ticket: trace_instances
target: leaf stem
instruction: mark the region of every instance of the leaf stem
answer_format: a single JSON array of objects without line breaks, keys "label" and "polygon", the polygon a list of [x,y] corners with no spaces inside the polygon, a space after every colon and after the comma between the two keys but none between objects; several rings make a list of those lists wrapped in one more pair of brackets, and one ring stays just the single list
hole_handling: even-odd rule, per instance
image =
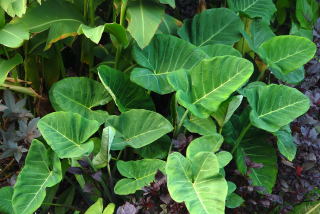
[{"label": "leaf stem", "polygon": [[176,135],[178,135],[181,128],[183,124],[183,123],[187,116],[189,112],[189,110],[186,110],[180,120],[178,124],[178,125],[174,131],[174,135],[173,133],[174,138],[178,136]]},{"label": "leaf stem", "polygon": [[[122,6],[121,4],[120,16],[120,20],[119,24],[122,26],[124,26],[124,22],[125,16],[127,5],[127,1],[123,1]],[[119,63],[122,51],[123,48],[121,44],[119,44],[116,51],[115,64],[115,69],[118,69],[119,65]]]},{"label": "leaf stem", "polygon": [[244,128],[242,130],[238,138],[237,139],[235,144],[231,152],[233,154],[240,144],[240,143],[243,139],[247,132],[250,128],[252,125],[250,121],[249,124]]}]

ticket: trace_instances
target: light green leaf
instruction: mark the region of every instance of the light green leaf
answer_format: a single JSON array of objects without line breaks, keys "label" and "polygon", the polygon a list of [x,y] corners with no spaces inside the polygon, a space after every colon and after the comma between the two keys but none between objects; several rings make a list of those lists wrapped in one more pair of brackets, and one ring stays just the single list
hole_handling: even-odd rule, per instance
[{"label": "light green leaf", "polygon": [[91,152],[94,146],[92,141],[86,142],[90,136],[92,136],[99,128],[99,123],[93,120],[89,120],[75,113],[63,112],[56,112],[49,114],[39,120],[38,127],[42,135],[46,141],[57,154],[61,158],[73,158],[80,157]]},{"label": "light green leaf", "polygon": [[99,153],[93,158],[92,163],[96,168],[102,168],[106,166],[109,162],[111,158],[111,156],[110,152],[112,143],[116,132],[113,127],[106,127],[105,129],[104,127],[102,134],[101,145]]},{"label": "light green leaf", "polygon": [[293,211],[292,211],[288,214],[318,214],[320,211],[320,201],[314,201],[312,202],[304,202],[294,207]]},{"label": "light green leaf", "polygon": [[212,45],[208,45],[199,47],[200,50],[204,52],[207,56],[207,58],[212,58],[218,56],[224,56],[229,55],[233,56],[242,57],[241,53],[237,50],[232,47],[232,46],[221,44],[216,44]]},{"label": "light green leaf", "polygon": [[284,73],[288,73],[295,70],[299,68],[313,58],[316,51],[316,47],[314,43],[306,38],[297,36],[288,35],[286,36],[277,36],[270,39],[262,43],[258,50],[260,56],[269,68],[280,71]]},{"label": "light green leaf", "polygon": [[228,165],[233,158],[232,154],[226,151],[222,151],[216,154],[216,155],[218,159],[220,169],[221,168],[223,168]]},{"label": "light green leaf", "polygon": [[231,117],[238,108],[242,102],[243,96],[239,95],[238,96],[234,96],[230,98],[226,101],[221,104],[216,112],[215,111],[212,115],[218,123],[220,127],[222,127],[229,121]]},{"label": "light green leaf", "polygon": [[233,209],[238,207],[242,205],[244,201],[244,199],[240,196],[235,193],[232,193],[231,195],[227,197],[226,203],[226,207],[231,208],[229,209]]},{"label": "light green leaf", "polygon": [[102,214],[114,214],[115,206],[115,204],[111,203],[110,202],[104,210]]},{"label": "light green leaf", "polygon": [[164,135],[172,131],[173,128],[170,122],[161,115],[155,112],[150,111],[146,110],[138,109],[136,110],[131,110],[121,114],[120,116],[113,116],[108,119],[107,123],[116,129],[117,133],[113,143],[111,149],[116,150],[123,149],[126,145],[134,148],[140,148],[149,144],[150,144]]},{"label": "light green leaf", "polygon": [[175,0],[159,0],[160,2],[160,3],[164,4],[168,4],[169,5],[173,8],[175,8]]},{"label": "light green leaf", "polygon": [[17,179],[17,181],[14,187],[14,190],[12,202],[15,213],[24,214],[29,214],[35,212],[41,205],[45,197],[46,193],[46,187],[51,187],[55,185],[60,182],[62,178],[61,165],[59,158],[52,151],[48,151],[44,145],[38,140],[33,140],[30,148],[26,158],[25,164]]},{"label": "light green leaf", "polygon": [[23,43],[24,41],[29,39],[29,35],[28,31],[23,25],[15,24],[11,24],[9,23],[1,28],[0,26],[0,44],[10,48],[16,48],[20,47]]},{"label": "light green leaf", "polygon": [[261,129],[271,132],[276,132],[282,127],[288,124],[298,117],[305,113],[309,109],[310,103],[309,99],[304,95],[296,89],[287,86],[271,84],[266,86],[258,86],[249,88],[245,91],[245,95],[247,98],[252,109],[250,116],[251,123],[255,126]]},{"label": "light green leaf", "polygon": [[170,85],[167,80],[167,75],[172,72],[181,69],[191,69],[201,61],[206,56],[202,52],[196,49],[196,47],[191,44],[176,37],[168,35],[160,35],[155,36],[150,45],[143,49],[138,48],[140,47],[135,46],[133,50],[133,56],[135,60],[142,68],[135,68],[132,72],[130,77],[132,81],[145,88],[153,91],[159,94],[165,94],[173,92],[173,89]]},{"label": "light green leaf", "polygon": [[79,35],[83,34],[93,42],[97,44],[99,43],[102,37],[103,32],[108,32],[114,36],[117,39],[118,43],[122,44],[125,48],[127,46],[129,42],[127,36],[125,28],[119,24],[115,23],[106,23],[106,24],[95,27],[91,27],[83,24],[81,24],[77,32]]},{"label": "light green leaf", "polygon": [[98,71],[99,77],[101,81],[113,99],[118,108],[120,112],[124,112],[130,109],[147,109],[152,110],[155,108],[152,100],[145,90],[137,85],[131,82],[127,74],[117,70],[111,68],[107,66],[102,65],[98,67]]},{"label": "light green leaf", "polygon": [[46,1],[39,5],[35,7],[31,7],[21,19],[17,20],[17,23],[25,25],[29,32],[34,33],[39,33],[49,29],[47,41],[45,49],[49,49],[52,45],[54,43],[62,39],[72,36],[76,36],[79,27],[83,22],[83,17],[81,13],[70,3],[66,1],[56,0],[58,1]]},{"label": "light green leaf", "polygon": [[6,60],[0,58],[0,84],[3,84],[5,81],[9,72],[15,68],[15,67],[23,62],[23,60],[20,54],[16,54],[15,56],[10,59]]},{"label": "light green leaf", "polygon": [[301,26],[302,27],[306,29],[313,29],[315,23],[320,15],[320,11],[319,2],[318,2],[315,0],[297,0],[296,3],[296,16]]},{"label": "light green leaf", "polygon": [[86,210],[85,214],[102,214],[103,210],[103,200],[102,198],[98,198],[98,200]]},{"label": "light green leaf", "polygon": [[313,41],[313,30],[309,29],[310,30],[304,29],[300,27],[294,22],[291,23],[290,35],[294,35],[304,37],[310,40],[311,41]]},{"label": "light green leaf", "polygon": [[249,174],[249,178],[250,178],[254,186],[260,186],[265,188],[267,193],[271,193],[272,189],[276,182],[278,168],[277,170],[277,158],[275,150],[273,146],[268,141],[266,137],[262,136],[253,136],[253,137],[243,140],[237,150],[235,159],[238,168],[241,173],[245,174],[248,172],[241,165],[247,156],[252,162],[257,163],[263,164],[263,168],[250,168]]},{"label": "light green leaf", "polygon": [[292,161],[295,157],[297,151],[297,147],[293,140],[293,138],[291,134],[291,130],[289,125],[282,127],[280,130],[274,133],[278,140],[277,142],[278,148],[281,154],[285,156],[289,161]]},{"label": "light green leaf", "polygon": [[12,206],[12,202],[13,188],[11,186],[8,186],[0,188],[0,199],[1,197],[0,204],[0,212],[4,214],[14,214],[13,208]]},{"label": "light green leaf", "polygon": [[13,17],[17,16],[20,17],[24,14],[25,14],[27,7],[27,0],[0,0],[0,5],[5,12],[6,10],[6,12],[9,16]]},{"label": "light green leaf", "polygon": [[158,4],[153,1],[147,0],[138,0],[134,1],[129,1],[127,9],[127,15],[129,24],[127,29],[135,40],[136,40],[139,47],[144,48],[149,44],[157,30],[159,26],[164,15],[164,8]]},{"label": "light green leaf", "polygon": [[207,136],[203,136],[192,141],[188,147],[187,150],[186,154],[188,158],[194,157],[196,155],[201,152],[210,152],[214,153],[218,151],[220,148],[223,142],[223,137],[219,134],[213,134],[215,135]]},{"label": "light green leaf", "polygon": [[229,9],[230,8],[236,12],[241,12],[247,15],[251,18],[256,18],[258,17],[264,19],[264,20],[269,22],[272,16],[276,11],[277,10],[272,0],[228,0]]},{"label": "light green leaf", "polygon": [[211,135],[215,133],[216,133],[216,126],[214,122],[211,117],[205,119],[196,117],[191,114],[190,117],[191,118],[186,118],[183,123],[183,126],[186,127],[187,130],[192,133],[197,133],[201,135]]},{"label": "light green leaf", "polygon": [[304,80],[305,76],[305,71],[304,66],[301,67],[295,70],[290,72],[290,73],[285,74],[276,70],[270,69],[271,71],[277,79],[278,79],[289,84],[297,85],[298,84],[302,81]]},{"label": "light green leaf", "polygon": [[179,153],[175,152],[170,154],[168,158],[166,167],[167,179],[167,184],[170,195],[177,203],[185,202],[187,208],[190,214],[223,214],[225,209],[225,202],[227,195],[228,186],[226,181],[223,177],[219,175],[219,164],[216,155],[209,152],[201,152],[194,156],[186,158]]},{"label": "light green leaf", "polygon": [[149,185],[155,178],[155,175],[159,169],[164,172],[166,163],[164,161],[155,159],[145,159],[141,160],[124,162],[126,161],[117,161],[117,168],[122,176],[127,177],[127,178],[122,179],[116,183],[114,190],[116,194],[121,195],[126,195],[135,193],[137,190],[141,190],[145,186]]},{"label": "light green leaf", "polygon": [[[181,38],[197,46],[204,46],[214,44],[219,44],[232,45],[236,42],[240,40],[241,36],[240,32],[241,32],[243,28],[243,24],[240,19],[232,10],[225,8],[219,8],[217,9],[209,9],[195,16],[192,20],[188,20],[184,21],[184,25],[179,29],[178,33]],[[215,20],[214,22],[211,20]]]},{"label": "light green leaf", "polygon": [[98,121],[100,123],[104,123],[108,116],[108,112],[99,111],[95,111],[91,109],[93,108],[108,103],[112,99],[102,84],[94,80],[84,77],[70,77],[59,81],[52,86],[49,93],[51,103],[56,111],[64,111],[77,113],[86,118]]},{"label": "light green leaf", "polygon": [[134,150],[142,157],[148,159],[162,159],[167,157],[171,143],[171,140],[169,136],[168,135],[164,135],[164,136],[155,141],[155,142],[141,148]]},{"label": "light green leaf", "polygon": [[236,184],[232,183],[234,182],[227,181],[228,189],[228,195],[227,193],[228,196],[232,194],[236,189],[237,188]]},{"label": "light green leaf", "polygon": [[223,101],[227,100],[230,95],[244,84],[250,77],[253,72],[253,65],[247,60],[233,56],[221,56],[210,59],[201,61],[199,64],[190,71],[189,83],[187,76],[183,79],[190,88],[181,88],[182,84],[177,84],[177,80],[182,78],[178,72],[173,72],[168,77],[169,82],[177,92],[176,95],[178,102],[183,106],[189,110],[196,116],[200,118],[205,118],[209,117],[211,113],[215,112]]}]

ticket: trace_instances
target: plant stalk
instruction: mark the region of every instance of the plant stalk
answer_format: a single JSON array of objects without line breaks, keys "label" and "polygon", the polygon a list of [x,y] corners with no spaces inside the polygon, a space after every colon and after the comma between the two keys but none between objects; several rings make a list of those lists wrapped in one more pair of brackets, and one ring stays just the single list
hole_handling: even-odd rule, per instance
[{"label": "plant stalk", "polygon": [[[119,24],[122,26],[124,26],[124,22],[125,16],[127,5],[127,1],[124,1],[121,6],[120,15],[120,20]],[[121,44],[119,44],[116,51],[115,64],[115,69],[118,69],[119,65],[120,57],[121,57],[122,49],[123,48]]]},{"label": "plant stalk", "polygon": [[238,138],[237,139],[235,144],[231,152],[232,155],[236,150],[240,144],[240,143],[243,139],[247,132],[250,128],[252,125],[250,121],[249,124],[244,128],[242,130]]},{"label": "plant stalk", "polygon": [[186,118],[189,112],[189,110],[186,110],[180,120],[178,125],[175,130],[173,135],[175,139],[177,137],[182,126],[184,121]]}]

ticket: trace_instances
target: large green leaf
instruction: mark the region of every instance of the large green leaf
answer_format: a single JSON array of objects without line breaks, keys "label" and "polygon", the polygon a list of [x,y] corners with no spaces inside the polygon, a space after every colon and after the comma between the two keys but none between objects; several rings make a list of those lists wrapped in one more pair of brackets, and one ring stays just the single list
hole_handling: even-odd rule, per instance
[{"label": "large green leaf", "polygon": [[139,109],[131,110],[121,114],[120,116],[111,116],[106,122],[116,129],[117,132],[113,143],[111,149],[116,150],[123,149],[126,145],[135,148],[140,148],[149,144],[150,144],[164,135],[170,132],[173,128],[170,122],[161,115],[155,112]]},{"label": "large green leaf", "polygon": [[210,9],[203,12],[197,15],[191,20],[186,20],[183,26],[178,32],[179,36],[185,40],[197,46],[203,46],[213,44],[221,44],[232,45],[236,42],[240,40],[241,36],[241,32],[243,28],[243,25],[239,17],[232,10],[225,8],[220,8],[216,9]]},{"label": "large green leaf", "polygon": [[283,127],[278,131],[273,134],[277,137],[277,145],[280,153],[284,156],[290,161],[292,161],[295,157],[297,151],[297,147],[293,140],[293,138],[291,134],[291,130],[289,125]]},{"label": "large green leaf", "polygon": [[183,106],[189,110],[196,116],[202,118],[207,118],[211,113],[215,112],[223,101],[227,100],[230,95],[244,84],[250,77],[253,72],[253,65],[247,60],[233,56],[222,56],[202,61],[188,73],[183,70],[171,73],[168,77],[170,83],[177,92],[176,95],[178,102]]},{"label": "large green leaf", "polygon": [[266,137],[262,136],[263,137],[257,136],[252,136],[254,137],[249,137],[241,142],[236,152],[235,156],[236,163],[240,172],[246,175],[247,171],[246,167],[242,166],[246,157],[250,159],[252,162],[261,164],[264,166],[261,168],[250,168],[248,173],[253,185],[256,186],[260,186],[265,188],[266,192],[271,193],[272,189],[276,182],[277,174],[277,158],[275,150],[273,146],[268,141]]},{"label": "large green leaf", "polygon": [[171,197],[178,202],[185,202],[187,208],[190,214],[223,214],[225,209],[225,201],[227,196],[228,186],[226,180],[219,173],[219,164],[216,155],[211,152],[201,152],[194,156],[186,158],[179,153],[175,152],[170,154],[168,158],[166,168],[168,189]]},{"label": "large green leaf", "polygon": [[136,46],[133,50],[133,56],[135,60],[142,68],[136,68],[132,71],[131,76],[131,80],[145,88],[153,91],[160,94],[165,94],[169,93],[173,91],[173,89],[170,85],[167,80],[167,75],[171,72],[184,68],[185,69],[190,69],[194,67],[202,59],[206,56],[194,46],[185,41],[173,36],[167,35],[162,35],[160,34],[155,36],[150,45],[143,49]]},{"label": "large green leaf", "polygon": [[117,161],[117,168],[121,175],[127,178],[119,180],[116,184],[114,190],[116,194],[121,195],[126,195],[135,193],[137,190],[141,190],[145,186],[149,185],[153,181],[158,170],[160,170],[164,172],[166,163],[164,161],[155,159],[145,159],[141,160],[124,162],[126,161]]},{"label": "large green leaf", "polygon": [[152,100],[145,90],[137,85],[131,82],[127,74],[103,65],[98,67],[98,71],[99,77],[101,81],[113,99],[118,108],[122,113],[130,109],[147,109],[152,110],[155,108]]},{"label": "large green leaf", "polygon": [[258,50],[260,56],[267,65],[269,67],[275,70],[280,71],[284,73],[288,73],[299,68],[313,58],[316,51],[316,47],[314,43],[306,38],[297,36],[288,35],[286,36],[277,36],[270,39],[262,43]]},{"label": "large green leaf", "polygon": [[47,1],[43,2],[40,6],[31,7],[23,17],[17,21],[18,24],[23,23],[31,33],[37,33],[42,32],[49,29],[48,37],[47,40],[46,49],[50,48],[53,43],[65,38],[72,36],[76,36],[79,27],[83,22],[83,17],[81,13],[70,3],[66,1],[57,0],[55,1]]},{"label": "large green leaf", "polygon": [[0,188],[0,199],[1,197],[0,204],[0,213],[7,214],[14,214],[14,213],[12,205],[12,201],[13,189],[11,186],[8,186]]},{"label": "large green leaf", "polygon": [[176,35],[178,30],[179,25],[182,25],[182,23],[177,19],[169,15],[165,14],[159,27],[157,31],[157,33],[161,34],[165,34]]},{"label": "large green leaf", "polygon": [[304,66],[301,67],[295,70],[290,72],[291,73],[284,73],[280,72],[277,70],[270,69],[273,75],[278,79],[289,84],[297,85],[298,84],[302,81],[304,80],[305,76],[305,71]]},{"label": "large green leaf", "polygon": [[199,118],[191,114],[190,113],[190,117],[185,119],[183,122],[183,126],[190,132],[193,133],[197,133],[201,135],[211,135],[215,133],[216,133],[216,127],[215,123],[212,118]]},{"label": "large green leaf", "polygon": [[26,158],[25,164],[17,179],[17,181],[14,187],[14,192],[12,202],[15,213],[24,214],[29,214],[35,212],[41,205],[45,197],[46,193],[46,187],[51,187],[55,185],[60,182],[62,178],[62,174],[60,160],[52,150],[47,150],[45,146],[38,140],[34,140],[31,145],[30,149]]},{"label": "large green leaf", "polygon": [[219,134],[213,134],[215,135],[208,136],[204,136],[196,139],[191,142],[187,149],[187,157],[193,157],[197,154],[201,152],[211,152],[215,153],[215,152],[219,151],[220,148],[223,142],[223,137]]},{"label": "large green leaf", "polygon": [[94,146],[92,141],[86,142],[90,136],[94,134],[99,128],[99,123],[93,120],[89,120],[75,113],[63,112],[54,112],[43,117],[38,123],[38,127],[42,135],[46,141],[57,154],[61,158],[71,158],[80,157],[91,152]]},{"label": "large green leaf", "polygon": [[103,210],[103,199],[101,198],[97,198],[99,199],[86,210],[85,214],[102,214]]},{"label": "large green leaf", "polygon": [[272,0],[228,0],[228,4],[230,8],[236,12],[241,12],[247,15],[251,18],[255,18],[258,17],[263,19],[269,22],[272,16],[276,11],[276,8]]},{"label": "large green leaf", "polygon": [[6,60],[4,60],[0,58],[0,84],[3,84],[5,81],[9,72],[15,68],[15,67],[23,62],[23,60],[20,54],[16,54],[15,56],[10,59]]},{"label": "large green leaf", "polygon": [[20,47],[23,43],[24,41],[29,39],[29,35],[28,31],[23,24],[8,24],[1,28],[0,26],[0,44],[12,48],[16,48]]},{"label": "large green leaf", "polygon": [[282,127],[288,124],[298,117],[303,114],[309,109],[310,103],[309,99],[304,95],[296,89],[287,86],[271,84],[267,86],[258,86],[252,87],[245,89],[244,95],[246,96],[252,109],[250,116],[251,123],[255,126],[264,130],[271,132],[276,132]]},{"label": "large green leaf", "polygon": [[167,157],[171,144],[171,138],[167,135],[165,135],[163,136],[154,142],[148,145],[138,149],[135,149],[135,153],[136,152],[142,157],[148,159],[162,159]]},{"label": "large green leaf", "polygon": [[137,0],[135,1],[129,1],[127,9],[128,19],[129,22],[128,26],[128,30],[134,39],[136,40],[138,45],[142,48],[146,47],[152,39],[158,28],[164,15],[164,8],[160,5],[153,1],[147,0]]},{"label": "large green leaf", "polygon": [[320,201],[314,201],[312,202],[304,202],[294,207],[293,211],[292,211],[288,214],[318,214],[320,211]]},{"label": "large green leaf", "polygon": [[93,158],[92,163],[96,168],[102,168],[106,166],[109,162],[111,158],[111,156],[110,152],[112,143],[115,135],[115,131],[114,128],[111,127],[107,127],[103,129],[101,143],[100,150],[98,154]]},{"label": "large green leaf", "polygon": [[51,88],[49,93],[51,103],[56,111],[64,111],[77,113],[84,117],[89,119],[96,120],[101,123],[104,123],[108,115],[106,112],[100,111],[95,111],[91,109],[93,108],[108,103],[112,99],[101,83],[85,77],[73,77],[69,78],[66,78],[54,84]]},{"label": "large green leaf", "polygon": [[318,0],[297,0],[296,3],[296,16],[301,26],[302,27],[308,29],[313,29],[315,23],[320,15],[320,11],[319,2],[316,1]]},{"label": "large green leaf", "polygon": [[24,13],[25,14],[27,7],[27,0],[0,0],[0,6],[6,13],[12,17],[19,16],[17,17],[21,17]]}]

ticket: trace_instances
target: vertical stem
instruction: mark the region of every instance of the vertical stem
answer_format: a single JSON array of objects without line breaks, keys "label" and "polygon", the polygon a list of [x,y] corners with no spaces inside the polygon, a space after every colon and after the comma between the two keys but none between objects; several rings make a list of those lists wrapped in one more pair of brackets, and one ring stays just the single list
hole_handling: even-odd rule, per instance
[{"label": "vertical stem", "polygon": [[238,147],[240,143],[243,139],[245,135],[250,128],[252,124],[251,123],[250,121],[249,124],[244,128],[242,130],[238,138],[237,139],[235,144],[231,152],[233,154]]},{"label": "vertical stem", "polygon": [[183,123],[187,116],[189,112],[189,110],[186,110],[183,115],[179,122],[178,126],[177,127],[174,131],[174,135],[173,133],[174,138],[178,136],[176,135],[178,135],[181,128],[183,124]]},{"label": "vertical stem", "polygon": [[[120,23],[118,23],[122,26],[124,26],[124,22],[125,16],[127,5],[127,1],[124,1],[121,6],[120,15]],[[122,46],[120,43],[119,46],[117,48],[115,60],[115,68],[118,69],[122,50]]]},{"label": "vertical stem", "polygon": [[90,26],[94,26],[95,22],[95,15],[94,0],[89,0],[89,20]]}]

